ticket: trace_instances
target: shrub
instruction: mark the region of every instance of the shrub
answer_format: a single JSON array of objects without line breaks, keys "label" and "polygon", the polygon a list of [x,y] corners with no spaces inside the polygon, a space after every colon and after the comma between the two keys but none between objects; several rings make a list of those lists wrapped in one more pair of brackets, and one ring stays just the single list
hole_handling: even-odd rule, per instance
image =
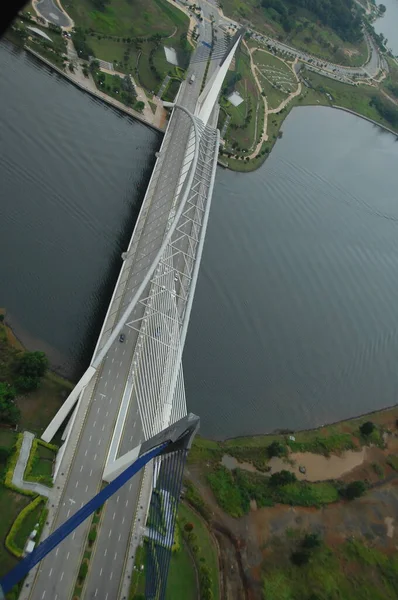
[{"label": "shrub", "polygon": [[15,520],[6,538],[5,543],[6,547],[12,554],[18,558],[21,558],[23,554],[23,548],[19,548],[16,544],[14,539],[16,534],[19,530],[23,522],[27,515],[36,509],[38,505],[46,501],[46,500],[43,496],[38,496],[21,511]]},{"label": "shrub", "polygon": [[21,375],[14,380],[14,384],[18,392],[21,393],[33,391],[37,389],[41,380],[37,377],[30,377]]},{"label": "shrub", "polygon": [[97,532],[95,527],[91,528],[89,533],[88,536],[89,545],[91,546],[95,541],[97,536]]},{"label": "shrub", "polygon": [[369,421],[367,421],[360,426],[360,431],[361,435],[366,436],[364,437],[371,435],[376,428],[375,424],[373,422]]},{"label": "shrub", "polygon": [[319,534],[315,533],[309,533],[311,534],[306,534],[303,540],[301,545],[303,549],[311,550],[317,548],[319,548],[321,544],[321,540]]},{"label": "shrub", "polygon": [[349,500],[354,499],[363,495],[366,490],[366,484],[362,481],[358,480],[353,482],[348,483],[346,487],[341,492],[343,496]]},{"label": "shrub", "polygon": [[79,571],[78,577],[81,582],[84,580],[87,575],[88,571],[88,565],[86,561],[84,561],[81,565]]},{"label": "shrub", "polygon": [[282,443],[275,440],[275,441],[270,444],[267,449],[268,456],[271,458],[274,457],[278,457],[285,456],[287,452],[286,447]]},{"label": "shrub", "polygon": [[297,480],[296,475],[286,470],[282,470],[271,475],[269,481],[270,485],[277,486],[283,486],[291,483],[295,483]]},{"label": "shrub", "polygon": [[184,530],[187,532],[189,532],[193,530],[194,529],[194,525],[191,523],[186,523],[184,526]]},{"label": "shrub", "polygon": [[297,566],[302,566],[308,563],[310,558],[310,553],[306,550],[297,550],[292,553],[290,557],[292,563]]},{"label": "shrub", "polygon": [[49,365],[49,362],[44,352],[37,351],[35,352],[24,352],[19,361],[17,369],[19,374],[23,376],[30,377],[43,377],[47,370]]}]

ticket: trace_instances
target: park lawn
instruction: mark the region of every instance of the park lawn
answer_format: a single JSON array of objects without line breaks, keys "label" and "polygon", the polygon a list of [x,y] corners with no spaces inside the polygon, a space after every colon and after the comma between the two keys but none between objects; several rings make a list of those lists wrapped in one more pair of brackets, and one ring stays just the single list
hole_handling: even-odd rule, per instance
[{"label": "park lawn", "polygon": [[174,79],[170,81],[165,93],[162,95],[162,99],[166,101],[173,102],[174,102],[175,99],[181,84],[178,80]]},{"label": "park lawn", "polygon": [[[95,57],[99,59],[113,63],[116,70],[121,72],[134,74],[137,65],[138,53],[137,49],[132,44],[125,43],[122,41],[119,42],[114,39],[109,39],[101,38],[100,40],[95,36],[90,36],[87,40],[88,45],[92,48]],[[128,59],[126,63],[124,58],[127,50],[128,54]]]},{"label": "park lawn", "polygon": [[[229,144],[236,142],[240,149],[244,149],[248,150],[252,147],[256,140],[256,121],[255,117],[258,103],[261,103],[261,106],[259,110],[263,110],[262,106],[262,98],[258,90],[257,85],[250,70],[250,59],[247,52],[240,48],[235,60],[235,69],[242,77],[235,86],[235,90],[238,91],[244,100],[237,108],[229,103],[223,103],[224,108],[232,116],[230,124],[239,126],[239,129],[234,129],[229,126],[226,135],[226,139]],[[250,121],[247,125],[243,125],[249,108],[252,108],[252,113]]]},{"label": "park lawn", "polygon": [[197,537],[197,543],[199,547],[198,557],[200,565],[200,558],[203,557],[210,571],[210,575],[212,580],[212,587],[213,597],[215,600],[220,597],[219,582],[219,573],[217,549],[209,530],[204,520],[185,503],[180,503],[178,514],[178,518],[182,528],[186,522],[192,523],[194,527],[193,530]]},{"label": "park lawn", "polygon": [[168,4],[165,0],[110,0],[104,11],[94,10],[93,3],[89,0],[65,0],[62,5],[74,21],[76,25],[86,29],[90,28],[101,34],[123,37],[146,37],[158,33],[166,37],[172,35],[176,29],[188,31],[189,21],[188,17],[181,11]]},{"label": "park lawn", "polygon": [[21,510],[31,502],[32,498],[17,493],[8,489],[0,482],[0,512],[1,516],[0,521],[0,576],[2,576],[9,570],[17,564],[18,560],[8,552],[5,547],[5,539],[13,523]]},{"label": "park lawn", "polygon": [[261,84],[267,100],[268,108],[273,109],[277,108],[289,95],[285,93],[271,85],[271,84],[261,73],[257,73],[258,78]]},{"label": "park lawn", "polygon": [[35,526],[38,522],[43,510],[45,509],[45,503],[40,503],[32,512],[28,513],[18,529],[15,534],[14,539],[17,546],[22,550],[24,549],[27,540],[32,531],[34,530]]},{"label": "park lawn", "polygon": [[256,65],[260,67],[263,66],[272,67],[282,72],[291,79],[295,82],[295,79],[291,69],[285,62],[270,52],[261,50],[258,50],[253,53],[253,59]]},{"label": "park lawn", "polygon": [[181,544],[180,551],[172,553],[170,563],[167,582],[166,600],[197,600],[198,596],[196,569],[187,546],[182,540],[182,534],[180,534]]},{"label": "park lawn", "polygon": [[25,479],[28,481],[39,481],[45,485],[52,486],[53,482],[52,476],[53,466],[53,461],[55,458],[55,454],[53,451],[53,455],[51,460],[42,458],[38,458],[33,464],[31,471],[27,476],[25,473]]}]

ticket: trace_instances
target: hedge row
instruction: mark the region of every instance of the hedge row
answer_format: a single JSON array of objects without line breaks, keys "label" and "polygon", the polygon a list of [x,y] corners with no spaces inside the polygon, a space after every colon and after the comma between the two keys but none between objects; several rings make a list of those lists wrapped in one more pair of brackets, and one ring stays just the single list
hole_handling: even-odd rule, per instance
[{"label": "hedge row", "polygon": [[23,548],[21,549],[15,544],[14,539],[15,536],[22,524],[27,515],[37,508],[39,504],[46,501],[45,497],[38,496],[21,511],[15,520],[6,538],[5,543],[6,547],[12,554],[18,558],[21,558],[23,555]]},{"label": "hedge row", "polygon": [[6,487],[22,495],[35,497],[37,494],[30,490],[22,489],[16,486],[12,482],[14,472],[19,456],[23,440],[23,434],[19,433],[14,447],[15,450],[8,462],[6,475],[5,476],[4,483]]}]

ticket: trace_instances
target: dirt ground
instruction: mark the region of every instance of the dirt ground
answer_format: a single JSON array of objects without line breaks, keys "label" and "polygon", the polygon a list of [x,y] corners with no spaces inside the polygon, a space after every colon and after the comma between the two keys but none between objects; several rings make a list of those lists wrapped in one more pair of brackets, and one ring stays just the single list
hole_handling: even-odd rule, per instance
[{"label": "dirt ground", "polygon": [[272,540],[285,538],[287,530],[299,529],[303,531],[319,532],[329,546],[337,545],[352,537],[366,540],[387,551],[395,551],[398,547],[398,474],[386,463],[387,455],[398,452],[398,438],[392,434],[387,441],[387,446],[384,450],[376,447],[367,448],[365,460],[342,477],[343,481],[366,480],[371,487],[362,498],[349,502],[343,501],[318,509],[281,505],[258,509],[253,502],[250,513],[242,518],[236,519],[226,514],[221,510],[205,480],[207,465],[189,465],[186,474],[199,491],[212,513],[212,529],[217,538],[220,549],[220,560],[223,595],[221,600],[262,600],[261,589],[262,564],[267,554],[267,546]]}]

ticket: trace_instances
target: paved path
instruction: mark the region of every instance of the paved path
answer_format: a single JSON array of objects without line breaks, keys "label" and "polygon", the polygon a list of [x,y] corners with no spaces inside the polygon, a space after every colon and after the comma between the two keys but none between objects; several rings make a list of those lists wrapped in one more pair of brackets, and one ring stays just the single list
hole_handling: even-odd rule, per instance
[{"label": "paved path", "polygon": [[73,26],[73,22],[64,10],[62,10],[56,1],[52,0],[41,0],[33,3],[33,7],[36,12],[45,19],[53,24],[64,28],[69,29]]},{"label": "paved path", "polygon": [[17,463],[14,472],[12,480],[13,485],[22,489],[32,491],[48,498],[51,492],[51,488],[38,483],[24,481],[23,478],[33,441],[35,436],[32,433],[25,431],[23,435],[23,441]]}]

